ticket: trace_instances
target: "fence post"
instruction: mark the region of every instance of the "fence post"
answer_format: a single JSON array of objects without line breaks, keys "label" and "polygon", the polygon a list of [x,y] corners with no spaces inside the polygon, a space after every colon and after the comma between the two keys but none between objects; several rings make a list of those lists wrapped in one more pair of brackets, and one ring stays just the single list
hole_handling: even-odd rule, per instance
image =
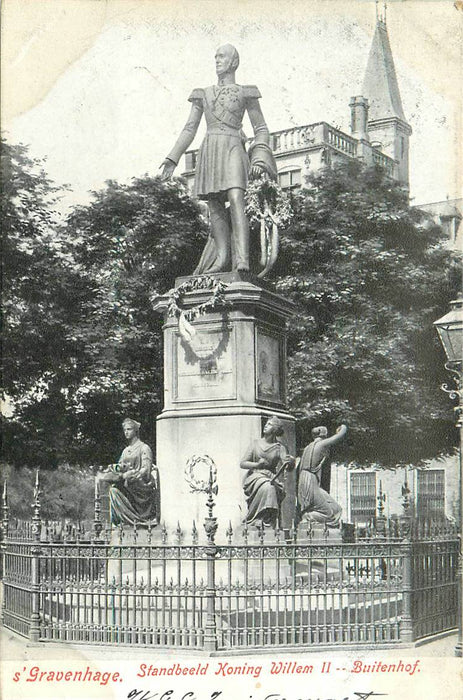
[{"label": "fence post", "polygon": [[103,527],[101,520],[101,498],[98,478],[95,476],[94,491],[94,520],[93,524],[94,538],[96,541],[100,540],[100,537]]},{"label": "fence post", "polygon": [[215,543],[215,535],[218,527],[217,518],[213,516],[213,511],[215,504],[212,496],[217,493],[217,486],[215,482],[215,477],[212,465],[210,468],[207,506],[208,510],[208,515],[205,519],[204,524],[208,542],[205,550],[207,561],[207,581],[206,588],[207,612],[205,629],[204,646],[206,651],[216,651],[218,646],[215,608],[216,598],[216,590],[215,575],[217,546]]},{"label": "fence post", "polygon": [[386,496],[382,490],[382,482],[380,479],[379,488],[379,492],[377,498],[378,505],[377,508],[377,513],[375,525],[375,530],[378,537],[384,538],[386,535],[386,526],[387,520],[384,514],[384,504],[386,500]]},{"label": "fence post", "polygon": [[32,555],[31,566],[31,613],[29,635],[29,639],[33,642],[38,642],[40,639],[40,624],[41,620],[40,609],[40,565],[41,545],[40,547],[41,535],[40,498],[41,492],[39,486],[39,471],[37,468],[34,493],[32,528],[33,541],[31,551]]},{"label": "fence post", "polygon": [[9,510],[8,501],[7,486],[7,482],[5,479],[2,495],[2,534],[1,539],[3,544],[6,540],[8,532]]},{"label": "fence post", "polygon": [[403,559],[403,609],[400,627],[400,640],[406,643],[411,643],[414,637],[413,632],[412,602],[413,586],[413,569],[412,556],[413,554],[411,532],[412,526],[410,510],[410,490],[406,478],[402,487],[403,507],[403,513],[400,517],[400,535],[403,541],[401,546]]},{"label": "fence post", "polygon": [[[6,549],[7,545],[6,542],[8,534],[9,516],[9,511],[7,489],[7,482],[5,479],[2,495],[2,514],[1,537],[1,557],[0,561],[1,569],[0,573],[3,580],[6,573]],[[4,617],[6,602],[5,589],[3,592],[2,608],[1,617],[3,623]]]}]

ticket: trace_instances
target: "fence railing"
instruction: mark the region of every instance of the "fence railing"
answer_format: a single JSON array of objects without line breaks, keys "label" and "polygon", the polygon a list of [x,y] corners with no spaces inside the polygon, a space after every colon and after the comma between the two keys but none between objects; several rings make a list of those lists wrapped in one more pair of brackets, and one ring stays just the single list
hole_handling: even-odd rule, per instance
[{"label": "fence railing", "polygon": [[406,512],[400,521],[386,521],[382,512],[362,534],[353,526],[342,532],[314,529],[307,523],[283,532],[260,528],[218,531],[211,493],[208,502],[209,514],[201,529],[167,531],[165,527],[108,529],[101,521],[99,508],[93,526],[69,526],[59,529],[41,520],[38,482],[33,515],[29,524],[3,521],[3,552],[4,572],[3,625],[34,641],[54,640],[98,644],[131,644],[208,650],[323,645],[401,644],[457,627],[457,579],[458,536],[453,525],[446,523],[413,523]]}]

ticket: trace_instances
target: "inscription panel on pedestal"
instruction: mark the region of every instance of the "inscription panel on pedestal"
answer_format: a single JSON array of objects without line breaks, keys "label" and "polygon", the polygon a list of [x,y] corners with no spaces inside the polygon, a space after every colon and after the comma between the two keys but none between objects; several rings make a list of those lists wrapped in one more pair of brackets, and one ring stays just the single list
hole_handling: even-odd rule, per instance
[{"label": "inscription panel on pedestal", "polygon": [[284,399],[283,376],[283,339],[279,336],[265,331],[260,328],[256,328],[256,395],[258,400],[274,403],[283,403]]},{"label": "inscription panel on pedestal", "polygon": [[175,402],[188,402],[201,400],[234,399],[236,395],[235,333],[233,327],[197,328],[196,334],[188,344],[178,332],[174,336],[174,362],[173,393]]}]

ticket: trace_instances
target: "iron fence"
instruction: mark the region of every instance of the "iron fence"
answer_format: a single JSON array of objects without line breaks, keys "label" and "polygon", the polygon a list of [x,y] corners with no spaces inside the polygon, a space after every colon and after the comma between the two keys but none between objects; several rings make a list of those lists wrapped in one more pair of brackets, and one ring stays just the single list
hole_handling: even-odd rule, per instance
[{"label": "iron fence", "polygon": [[413,523],[406,512],[400,522],[388,522],[381,513],[359,537],[355,527],[348,529],[348,543],[339,531],[317,531],[306,525],[282,532],[261,528],[219,531],[210,493],[208,502],[209,514],[201,530],[167,532],[165,527],[109,529],[102,524],[98,504],[94,523],[62,526],[41,521],[38,483],[31,522],[9,522],[7,503],[4,499],[3,540],[4,582],[3,625],[34,641],[54,640],[95,644],[131,644],[208,650],[231,650],[235,648],[296,647],[319,645],[397,645],[457,627],[457,579],[458,538],[453,524]]}]

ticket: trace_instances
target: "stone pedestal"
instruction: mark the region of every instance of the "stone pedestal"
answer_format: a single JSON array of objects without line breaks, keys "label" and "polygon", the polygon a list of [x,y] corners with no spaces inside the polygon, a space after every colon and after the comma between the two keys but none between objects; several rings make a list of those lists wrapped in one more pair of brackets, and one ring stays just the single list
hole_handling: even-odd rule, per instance
[{"label": "stone pedestal", "polygon": [[[247,512],[242,483],[246,472],[238,466],[250,441],[261,435],[263,424],[271,414],[277,414],[286,427],[283,439],[291,454],[295,454],[295,423],[286,406],[286,322],[295,309],[290,302],[272,292],[248,273],[235,273],[214,275],[226,284],[224,307],[207,311],[191,323],[196,333],[187,341],[179,331],[178,318],[166,315],[170,298],[166,295],[156,299],[155,310],[164,313],[164,409],[157,419],[157,461],[161,482],[161,519],[169,528],[176,528],[178,520],[184,528],[190,529],[193,519],[200,530],[206,513],[206,494],[192,493],[185,477],[185,465],[193,455],[209,455],[217,466],[218,492],[215,511],[219,524],[218,537],[223,535],[230,522],[233,528],[239,528]],[[287,496],[282,507],[283,526],[289,526],[293,516],[295,491],[294,473],[287,476]],[[203,303],[211,296],[210,290],[198,290],[184,295],[181,306],[186,310]],[[206,480],[205,468],[197,467],[198,477]],[[176,286],[180,285],[189,278],[178,278]]]}]

